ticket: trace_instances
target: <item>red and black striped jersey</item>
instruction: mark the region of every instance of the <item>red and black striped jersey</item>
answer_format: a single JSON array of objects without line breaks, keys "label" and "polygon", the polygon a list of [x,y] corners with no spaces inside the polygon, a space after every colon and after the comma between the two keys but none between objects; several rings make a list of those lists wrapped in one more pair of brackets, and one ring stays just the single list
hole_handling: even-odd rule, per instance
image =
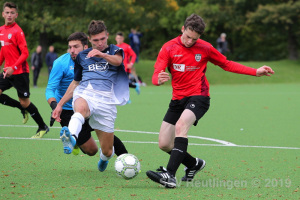
[{"label": "red and black striped jersey", "polygon": [[154,66],[154,73],[152,77],[152,82],[154,85],[158,85],[158,75],[162,70],[165,71],[167,67],[172,77],[173,94],[172,99],[179,100],[185,97],[198,95],[209,96],[209,83],[205,75],[207,67],[207,62],[210,62],[218,66],[227,71],[254,76],[256,75],[256,69],[245,66],[236,62],[230,61],[209,43],[203,40],[199,39],[197,41],[193,46],[188,48],[183,45],[181,41],[181,35],[164,44],[160,51]]},{"label": "red and black striped jersey", "polygon": [[28,58],[29,54],[26,41],[25,36],[22,30],[17,24],[18,23],[14,23],[11,25],[7,25],[9,26],[4,25],[0,27],[0,40],[1,44],[0,61],[0,66],[2,65],[5,60],[5,64],[4,68],[8,67],[12,67],[14,70],[13,74],[29,73],[29,67],[26,59]]}]

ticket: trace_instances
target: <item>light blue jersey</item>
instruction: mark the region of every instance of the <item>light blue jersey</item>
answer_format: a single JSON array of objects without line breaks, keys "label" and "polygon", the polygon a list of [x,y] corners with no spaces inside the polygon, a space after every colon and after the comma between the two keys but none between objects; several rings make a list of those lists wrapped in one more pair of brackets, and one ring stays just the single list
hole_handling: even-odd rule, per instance
[{"label": "light blue jersey", "polygon": [[[52,97],[54,97],[58,103],[64,95],[70,84],[73,81],[74,77],[74,62],[71,57],[69,53],[66,53],[55,60],[49,77],[48,84],[46,90],[46,98],[47,100]],[[66,103],[63,107],[64,110],[73,110],[72,107],[72,99]]]},{"label": "light blue jersey", "polygon": [[[114,66],[108,63],[105,59],[96,57],[87,58],[87,54],[93,49],[89,48],[79,53],[76,58],[75,65],[74,81],[81,81],[77,89],[75,90],[80,90],[80,92],[87,90],[93,93],[98,95],[99,101],[105,103],[109,104],[122,105],[126,104],[129,98],[129,80],[127,75],[125,71],[123,63],[119,66]],[[124,57],[123,49],[111,44],[111,45],[102,52],[112,55],[119,53]]]}]

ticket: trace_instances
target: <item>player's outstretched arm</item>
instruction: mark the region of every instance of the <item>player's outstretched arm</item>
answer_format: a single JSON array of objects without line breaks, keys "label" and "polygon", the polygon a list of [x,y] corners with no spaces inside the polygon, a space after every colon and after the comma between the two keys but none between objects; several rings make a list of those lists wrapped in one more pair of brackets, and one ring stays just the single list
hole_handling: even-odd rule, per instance
[{"label": "player's outstretched arm", "polygon": [[271,67],[267,66],[263,66],[259,68],[258,67],[256,74],[257,77],[264,76],[272,76],[270,75],[274,74],[274,72]]},{"label": "player's outstretched arm", "polygon": [[121,54],[119,53],[118,53],[114,55],[110,55],[106,53],[103,53],[97,49],[95,49],[91,50],[88,54],[87,57],[99,57],[104,59],[110,64],[116,66],[120,66],[122,64],[123,58]]},{"label": "player's outstretched arm", "polygon": [[73,93],[75,89],[79,84],[79,81],[77,81],[73,80],[69,86],[65,94],[59,102],[54,110],[52,114],[52,119],[53,117],[56,121],[60,122],[61,121],[60,114],[61,114],[63,105],[67,102],[73,97]]}]

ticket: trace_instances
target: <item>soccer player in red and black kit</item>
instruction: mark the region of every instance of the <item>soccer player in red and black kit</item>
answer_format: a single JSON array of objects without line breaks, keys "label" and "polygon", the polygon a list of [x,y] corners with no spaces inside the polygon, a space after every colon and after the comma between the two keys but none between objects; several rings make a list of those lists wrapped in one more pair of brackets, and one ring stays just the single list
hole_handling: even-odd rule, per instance
[{"label": "soccer player in red and black kit", "polygon": [[[23,115],[23,123],[26,123],[28,119],[28,112],[39,126],[39,127],[36,133],[32,138],[40,138],[49,131],[49,129],[43,120],[38,110],[34,104],[30,102],[29,95],[30,97],[29,86],[29,68],[28,64],[26,60],[29,54],[24,34],[22,30],[15,21],[18,15],[17,8],[16,4],[10,2],[6,2],[3,6],[3,10],[2,15],[5,21],[5,25],[0,27],[0,40],[1,44],[0,59],[0,67],[5,60],[4,72],[0,74],[0,103],[8,106],[15,107],[19,108]],[[2,93],[6,90],[10,89],[11,87],[15,87],[17,91],[20,102]]]},{"label": "soccer player in red and black kit", "polygon": [[[136,81],[135,82],[130,79],[129,83],[129,87],[131,88],[135,88],[137,94],[140,94],[140,89],[138,81],[138,78],[136,74],[135,69],[133,66],[136,60],[136,56],[137,57],[130,45],[124,42],[124,36],[122,32],[117,32],[115,39],[117,43],[116,46],[117,46],[123,49],[124,53],[124,56],[123,63],[125,67],[125,70],[128,75],[128,76],[133,75]],[[130,99],[128,103],[132,102],[130,101]]]},{"label": "soccer player in red and black kit", "polygon": [[192,14],[186,20],[181,30],[182,34],[175,38],[164,44],[158,56],[154,66],[155,70],[152,79],[152,83],[158,86],[171,79],[169,75],[165,70],[168,69],[172,76],[172,81],[173,95],[167,112],[162,123],[159,134],[159,148],[171,155],[168,163],[167,168],[161,167],[156,172],[152,171],[147,171],[147,176],[152,180],[168,188],[176,188],[176,180],[175,175],[181,163],[185,165],[185,175],[181,181],[192,181],[196,173],[205,168],[205,161],[201,159],[192,157],[187,151],[188,142],[187,135],[189,129],[192,125],[196,126],[198,121],[207,111],[210,105],[209,84],[205,75],[208,61],[220,67],[226,71],[255,76],[269,76],[275,72],[269,66],[263,66],[257,69],[251,68],[232,61],[227,60],[226,57],[219,52],[208,42],[199,39],[203,33],[205,28],[205,24],[202,18],[198,15]]}]

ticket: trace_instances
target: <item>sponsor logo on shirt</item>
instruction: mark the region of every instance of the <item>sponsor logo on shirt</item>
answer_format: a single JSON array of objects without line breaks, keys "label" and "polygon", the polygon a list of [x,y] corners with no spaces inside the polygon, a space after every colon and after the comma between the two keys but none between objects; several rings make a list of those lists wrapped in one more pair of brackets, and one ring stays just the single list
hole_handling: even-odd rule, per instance
[{"label": "sponsor logo on shirt", "polygon": [[107,71],[109,67],[108,62],[97,62],[88,66],[89,71],[101,71],[99,72]]},{"label": "sponsor logo on shirt", "polygon": [[174,57],[182,57],[184,55],[174,55]]},{"label": "sponsor logo on shirt", "polygon": [[186,71],[185,70],[185,64],[173,64],[173,66],[174,70],[182,72]]},{"label": "sponsor logo on shirt", "polygon": [[197,71],[195,70],[200,69],[200,67],[198,66],[186,66],[185,71]]},{"label": "sponsor logo on shirt", "polygon": [[195,54],[195,59],[198,63],[201,59],[201,54]]}]

